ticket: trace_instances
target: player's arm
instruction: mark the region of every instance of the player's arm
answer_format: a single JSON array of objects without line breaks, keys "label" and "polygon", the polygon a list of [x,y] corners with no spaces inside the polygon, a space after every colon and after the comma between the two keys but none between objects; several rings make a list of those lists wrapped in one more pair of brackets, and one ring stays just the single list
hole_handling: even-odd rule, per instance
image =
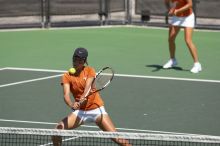
[{"label": "player's arm", "polygon": [[179,13],[183,12],[193,7],[193,3],[192,0],[187,0],[187,4],[179,9],[176,9],[174,13],[176,15]]},{"label": "player's arm", "polygon": [[71,100],[70,93],[70,84],[66,83],[64,85],[63,83],[63,88],[64,100],[67,105],[71,108],[75,107],[74,106],[74,104]]},{"label": "player's arm", "polygon": [[86,101],[86,96],[89,95],[90,92],[92,87],[92,83],[94,79],[94,77],[91,77],[87,79],[86,82],[85,88],[83,93],[80,98],[80,101]]}]

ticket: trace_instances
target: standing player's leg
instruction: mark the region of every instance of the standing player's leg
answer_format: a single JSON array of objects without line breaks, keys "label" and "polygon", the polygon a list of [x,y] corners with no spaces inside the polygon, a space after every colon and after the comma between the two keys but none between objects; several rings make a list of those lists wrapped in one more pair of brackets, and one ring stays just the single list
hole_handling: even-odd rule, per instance
[{"label": "standing player's leg", "polygon": [[180,27],[176,26],[170,26],[169,29],[169,39],[168,37],[169,46],[170,58],[173,59],[175,58],[176,45],[175,42],[176,37],[178,34],[180,30]]},{"label": "standing player's leg", "polygon": [[170,58],[167,63],[162,67],[166,69],[169,68],[170,68],[178,64],[177,63],[177,62],[175,58],[176,45],[175,42],[176,37],[178,34],[180,30],[180,27],[176,26],[172,26],[172,24],[169,28],[169,34],[168,38],[169,48]]},{"label": "standing player's leg", "polygon": [[202,70],[201,65],[199,62],[198,57],[197,49],[195,45],[192,40],[193,28],[191,27],[187,27],[184,29],[185,37],[185,41],[188,47],[192,57],[194,61],[194,65],[192,69],[191,68],[191,72],[196,73],[197,73]]},{"label": "standing player's leg", "polygon": [[188,47],[194,61],[194,62],[198,62],[197,48],[196,47],[192,41],[192,38],[193,28],[187,27],[184,29],[185,37],[185,41]]}]

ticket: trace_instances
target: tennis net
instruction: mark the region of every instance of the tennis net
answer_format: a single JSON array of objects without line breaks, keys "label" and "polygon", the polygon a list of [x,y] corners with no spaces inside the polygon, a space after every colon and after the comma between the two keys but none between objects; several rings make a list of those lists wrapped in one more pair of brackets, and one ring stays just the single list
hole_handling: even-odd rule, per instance
[{"label": "tennis net", "polygon": [[48,129],[26,128],[18,128],[0,127],[0,146],[48,146],[53,145],[51,139],[52,136],[62,136],[62,146],[117,146],[117,144],[112,141],[113,138],[118,139],[127,139],[132,146],[220,146],[220,136],[201,135],[187,134],[169,134],[147,133],[138,133],[116,132],[90,131],[74,130],[62,130]]}]

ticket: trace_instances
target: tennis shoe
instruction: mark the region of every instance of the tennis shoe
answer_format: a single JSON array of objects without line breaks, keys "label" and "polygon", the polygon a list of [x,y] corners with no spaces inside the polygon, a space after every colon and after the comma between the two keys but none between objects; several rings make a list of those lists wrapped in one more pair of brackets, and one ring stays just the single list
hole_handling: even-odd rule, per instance
[{"label": "tennis shoe", "polygon": [[177,61],[174,57],[174,59],[171,59],[165,64],[163,66],[164,69],[168,69],[173,67],[177,65]]},{"label": "tennis shoe", "polygon": [[198,73],[203,70],[202,69],[202,68],[200,63],[198,62],[196,63],[194,63],[193,67],[190,71],[193,73]]}]

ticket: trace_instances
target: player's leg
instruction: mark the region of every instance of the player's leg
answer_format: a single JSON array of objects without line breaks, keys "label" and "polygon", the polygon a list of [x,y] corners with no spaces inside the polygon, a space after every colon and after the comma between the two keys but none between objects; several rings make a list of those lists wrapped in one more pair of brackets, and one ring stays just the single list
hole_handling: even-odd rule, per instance
[{"label": "player's leg", "polygon": [[189,50],[194,62],[194,65],[192,69],[191,68],[191,72],[196,73],[197,73],[202,70],[201,68],[201,64],[199,63],[197,49],[195,45],[192,40],[193,30],[194,29],[190,27],[186,27],[184,30],[185,37],[185,41],[189,49]]},{"label": "player's leg", "polygon": [[[58,129],[73,129],[79,127],[82,123],[80,119],[81,118],[76,117],[78,116],[73,113],[71,113],[60,122],[57,124],[55,128]],[[54,136],[52,137],[53,145],[56,146],[61,146],[62,144],[62,138],[59,136]]]},{"label": "player's leg", "polygon": [[170,25],[169,30],[168,42],[169,44],[170,58],[173,59],[171,58],[175,58],[175,54],[176,46],[175,41],[176,37],[180,30],[180,27],[176,26],[171,26]]},{"label": "player's leg", "polygon": [[198,57],[197,49],[195,45],[192,40],[193,30],[193,28],[187,27],[184,29],[185,33],[185,40],[188,47],[193,58],[194,62],[199,62]]},{"label": "player's leg", "polygon": [[192,40],[193,28],[189,27],[187,27],[184,29],[185,37],[185,41],[188,47],[194,61],[194,62],[198,62],[198,60],[197,49]]},{"label": "player's leg", "polygon": [[99,127],[101,129],[104,131],[108,131],[115,132],[116,130],[116,129],[111,119],[108,114],[104,114],[100,115],[96,120],[96,123]]},{"label": "player's leg", "polygon": [[180,27],[176,26],[172,26],[172,24],[169,28],[169,32],[168,39],[169,48],[170,60],[168,60],[168,62],[162,67],[165,68],[170,68],[176,65],[177,63],[175,57],[176,46],[175,41],[176,37],[178,34],[180,30]]},{"label": "player's leg", "polygon": [[[99,116],[96,120],[97,127],[98,126],[100,126],[98,127],[104,131],[115,132],[116,132],[116,129],[111,119],[108,114],[103,114]],[[131,146],[131,144],[129,144],[128,140],[123,139],[119,138],[115,139],[112,139],[112,140],[121,146]]]}]

